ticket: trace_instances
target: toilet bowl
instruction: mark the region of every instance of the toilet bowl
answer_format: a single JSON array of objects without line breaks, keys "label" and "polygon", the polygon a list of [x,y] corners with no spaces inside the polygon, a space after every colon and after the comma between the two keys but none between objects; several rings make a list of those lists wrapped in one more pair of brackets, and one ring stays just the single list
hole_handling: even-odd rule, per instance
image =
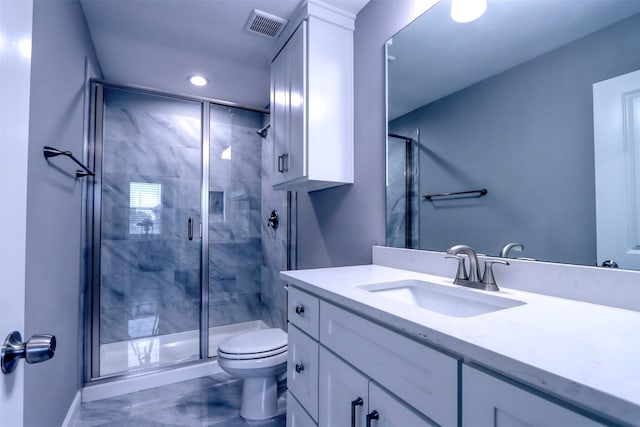
[{"label": "toilet bowl", "polygon": [[220,343],[217,352],[219,366],[225,371],[244,380],[240,413],[241,417],[248,420],[263,420],[279,415],[277,388],[277,383],[280,376],[286,372],[287,354],[287,335],[282,329],[274,328],[249,332],[234,336]]}]

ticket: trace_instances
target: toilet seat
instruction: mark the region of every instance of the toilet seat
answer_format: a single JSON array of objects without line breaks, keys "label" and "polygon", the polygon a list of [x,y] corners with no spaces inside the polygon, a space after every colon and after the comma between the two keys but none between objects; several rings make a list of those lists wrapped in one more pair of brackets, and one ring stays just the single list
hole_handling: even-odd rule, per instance
[{"label": "toilet seat", "polygon": [[235,336],[220,343],[218,350],[218,356],[226,359],[235,360],[245,360],[266,358],[279,355],[287,351],[287,334],[278,328],[254,331]]}]

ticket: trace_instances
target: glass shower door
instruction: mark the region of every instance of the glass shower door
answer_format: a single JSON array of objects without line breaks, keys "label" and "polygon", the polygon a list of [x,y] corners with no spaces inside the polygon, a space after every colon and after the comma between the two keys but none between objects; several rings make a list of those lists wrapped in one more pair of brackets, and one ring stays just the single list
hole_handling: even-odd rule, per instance
[{"label": "glass shower door", "polygon": [[101,377],[193,359],[200,358],[201,244],[200,230],[201,218],[202,137],[201,103],[128,90],[99,86],[97,90],[103,89],[102,139],[96,150],[101,179],[99,197],[101,208],[100,212],[99,301],[94,301],[94,316],[99,315],[99,334],[94,334],[94,343],[99,345],[99,363],[94,362],[93,377]]},{"label": "glass shower door", "polygon": [[208,222],[209,254],[209,356],[215,356],[218,345],[221,341],[235,334],[268,327],[261,319],[265,319],[265,308],[263,304],[262,283],[263,266],[265,258],[277,255],[263,252],[262,233],[266,233],[266,223],[261,212],[262,194],[262,145],[264,140],[256,133],[264,124],[265,117],[263,113],[225,106],[210,104],[210,139],[209,160],[210,165]]}]

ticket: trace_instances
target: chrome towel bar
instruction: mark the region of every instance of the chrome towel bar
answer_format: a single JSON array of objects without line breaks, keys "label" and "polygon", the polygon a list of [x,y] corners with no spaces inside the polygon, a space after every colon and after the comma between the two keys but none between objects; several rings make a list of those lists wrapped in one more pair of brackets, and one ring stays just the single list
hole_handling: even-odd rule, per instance
[{"label": "chrome towel bar", "polygon": [[95,173],[93,172],[78,160],[74,157],[71,151],[62,151],[53,147],[47,146],[43,146],[43,152],[45,159],[56,156],[63,155],[68,157],[81,167],[84,170],[76,170],[76,178],[88,176],[95,176]]},{"label": "chrome towel bar", "polygon": [[[458,192],[454,192],[435,194],[423,195],[423,199],[430,201],[435,199],[433,198],[443,198],[450,197],[454,198],[467,197],[480,197],[484,196],[488,193],[488,189],[481,189],[475,190]],[[459,195],[461,197],[455,197]]]}]

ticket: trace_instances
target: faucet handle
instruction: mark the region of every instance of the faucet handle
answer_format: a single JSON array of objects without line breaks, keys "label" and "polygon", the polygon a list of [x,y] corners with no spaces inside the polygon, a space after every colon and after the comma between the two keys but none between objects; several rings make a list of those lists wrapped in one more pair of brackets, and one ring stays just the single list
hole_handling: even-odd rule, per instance
[{"label": "faucet handle", "polygon": [[502,259],[491,258],[485,260],[485,267],[482,282],[485,286],[483,289],[493,291],[498,291],[499,289],[496,283],[492,268],[494,264],[510,265],[509,262]]},{"label": "faucet handle", "polygon": [[448,255],[444,257],[458,260],[458,267],[455,280],[461,279],[459,280],[468,280],[468,275],[466,270],[464,258],[463,256],[455,255]]}]

